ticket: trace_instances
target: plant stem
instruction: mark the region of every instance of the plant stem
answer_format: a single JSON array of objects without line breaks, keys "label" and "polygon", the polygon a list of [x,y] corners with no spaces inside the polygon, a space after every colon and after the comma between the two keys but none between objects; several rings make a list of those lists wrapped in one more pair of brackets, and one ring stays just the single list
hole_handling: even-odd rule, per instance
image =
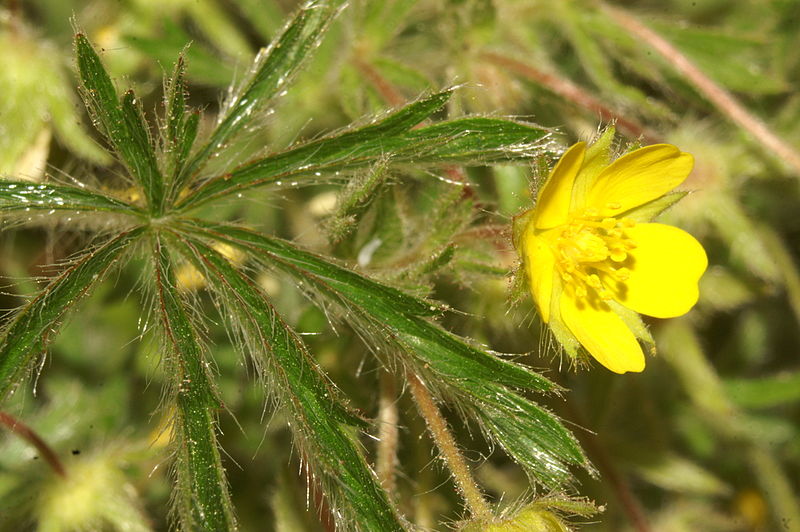
[{"label": "plant stem", "polygon": [[625,118],[622,114],[611,109],[598,99],[568,79],[556,75],[552,73],[546,73],[532,66],[512,58],[493,52],[483,52],[481,57],[520,76],[544,87],[563,99],[598,115],[604,121],[614,121],[621,130],[634,137],[641,137],[649,143],[660,142],[661,138],[658,134],[631,119]]},{"label": "plant stem", "polygon": [[378,424],[378,439],[376,465],[376,472],[383,488],[392,496],[395,492],[396,488],[395,471],[397,463],[398,433],[398,426],[399,418],[397,405],[398,395],[396,383],[392,374],[385,369],[380,371],[380,386]]},{"label": "plant stem", "polygon": [[0,425],[4,425],[11,431],[35,447],[55,473],[63,478],[67,477],[66,470],[57,455],[47,443],[42,438],[37,435],[35,431],[13,416],[4,412],[0,412]]},{"label": "plant stem", "polygon": [[424,419],[433,439],[457,485],[474,519],[492,519],[491,509],[474,479],[464,458],[460,452],[443,416],[435,403],[433,398],[428,390],[416,374],[408,370],[407,378],[414,400],[421,415]]},{"label": "plant stem", "polygon": [[353,60],[354,65],[379,94],[384,101],[393,106],[400,106],[406,103],[406,98],[387,80],[371,65],[360,57],[356,56]]},{"label": "plant stem", "polygon": [[672,65],[675,70],[684,77],[715,106],[732,121],[746,131],[765,148],[779,158],[796,172],[800,173],[800,154],[773,133],[765,123],[745,109],[729,92],[717,84],[707,76],[683,54],[665,39],[643,24],[632,15],[623,10],[600,2],[599,7],[620,26],[639,39],[647,43]]}]

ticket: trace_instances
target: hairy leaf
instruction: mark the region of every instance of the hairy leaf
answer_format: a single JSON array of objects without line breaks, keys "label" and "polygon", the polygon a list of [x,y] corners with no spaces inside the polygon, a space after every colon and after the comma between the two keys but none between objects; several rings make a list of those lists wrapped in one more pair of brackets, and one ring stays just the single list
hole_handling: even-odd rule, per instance
[{"label": "hairy leaf", "polygon": [[83,87],[82,95],[95,120],[127,168],[142,188],[151,211],[157,213],[161,212],[163,197],[163,184],[153,147],[140,105],[132,91],[128,91],[120,102],[115,88],[99,57],[83,34],[79,33],[75,37],[79,73]]},{"label": "hairy leaf", "polygon": [[164,99],[165,107],[165,122],[162,132],[162,142],[163,148],[167,155],[166,173],[170,189],[168,199],[170,200],[179,193],[181,184],[178,177],[189,155],[197,134],[200,116],[200,112],[193,112],[187,116],[185,72],[185,61],[182,54],[177,60],[174,71],[167,83]]},{"label": "hairy leaf", "polygon": [[156,237],[154,253],[157,299],[168,348],[172,351],[172,358],[166,357],[174,380],[172,387],[177,408],[173,425],[173,440],[176,451],[177,492],[174,500],[183,530],[223,531],[236,530],[236,524],[217,445],[215,412],[219,405],[199,340],[183,302],[177,293],[172,263],[161,239]]},{"label": "hairy leaf", "polygon": [[456,382],[451,384],[461,388],[463,394],[471,394],[475,399],[474,406],[471,410],[472,415],[479,420],[485,431],[496,441],[500,443],[508,454],[523,467],[536,480],[550,488],[556,488],[571,478],[568,465],[581,465],[591,470],[576,440],[554,415],[525,398],[508,390],[492,384],[469,387]]},{"label": "hairy leaf", "polygon": [[123,251],[144,231],[141,227],[124,233],[89,253],[73,264],[69,266],[56,278],[34,299],[25,305],[17,314],[4,332],[0,349],[0,400],[4,399],[29,369],[32,362],[36,355],[42,352],[52,338],[62,317],[83,296],[90,292],[120,257]]},{"label": "hairy leaf", "polygon": [[448,163],[471,164],[530,159],[542,151],[538,143],[547,134],[543,129],[511,121],[476,117],[459,119],[418,129],[411,129],[443,106],[451,95],[451,91],[445,91],[413,103],[373,124],[319,140],[246,164],[231,172],[210,180],[178,204],[178,208],[183,209],[214,199],[231,195],[242,190],[291,178],[367,167],[387,158],[397,163],[412,163],[416,165],[427,165]]},{"label": "hairy leaf", "polygon": [[20,211],[28,212],[37,211],[76,211],[113,212],[123,214],[142,214],[141,210],[134,206],[98,192],[72,186],[48,184],[38,184],[27,181],[14,181],[2,180],[0,184],[0,213]]},{"label": "hairy leaf", "polygon": [[571,464],[588,465],[576,441],[554,416],[512,390],[518,388],[542,392],[558,389],[553,383],[521,366],[501,359],[473,346],[424,318],[436,309],[425,302],[374,281],[316,255],[299,249],[287,242],[243,229],[228,226],[203,224],[204,228],[187,226],[188,230],[248,250],[268,264],[277,267],[345,307],[349,318],[355,317],[375,324],[385,331],[386,338],[413,357],[413,363],[436,377],[436,382],[444,383],[445,392],[470,410],[474,410],[489,433],[538,480],[547,486],[554,487],[568,477],[567,466]]},{"label": "hairy leaf", "polygon": [[218,120],[218,124],[207,143],[203,146],[187,165],[183,179],[196,170],[215,152],[225,147],[226,143],[245,127],[253,117],[288,86],[311,54],[312,50],[318,46],[327,27],[338,11],[324,0],[313,0],[305,4],[287,24],[280,35],[265,49],[258,54],[248,76],[240,87],[228,101],[224,102],[222,113]]},{"label": "hairy leaf", "polygon": [[383,149],[385,142],[409,130],[443,107],[450,98],[452,91],[444,91],[412,103],[382,119],[360,128],[318,140],[244,165],[230,173],[210,180],[178,205],[179,209],[213,197],[231,194],[243,188],[247,188],[276,181],[283,178],[352,167],[368,166],[377,162],[379,156],[389,155],[391,150]]},{"label": "hairy leaf", "polygon": [[334,516],[344,511],[347,517],[342,523],[353,521],[365,530],[399,530],[403,528],[385,493],[351,437],[340,426],[341,422],[361,422],[341,406],[332,387],[311,358],[301,340],[281,319],[264,294],[251,280],[234,268],[226,258],[210,247],[195,239],[183,241],[188,250],[187,257],[206,272],[210,279],[210,286],[231,302],[225,310],[237,319],[248,339],[245,349],[272,378],[271,385],[280,388],[272,393],[291,414],[294,437],[312,474],[320,476],[334,507]]}]

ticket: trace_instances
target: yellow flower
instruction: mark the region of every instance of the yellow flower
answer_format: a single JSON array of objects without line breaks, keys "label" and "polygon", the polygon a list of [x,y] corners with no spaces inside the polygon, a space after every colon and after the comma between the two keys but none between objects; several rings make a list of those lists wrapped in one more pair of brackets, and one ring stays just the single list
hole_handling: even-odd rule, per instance
[{"label": "yellow flower", "polygon": [[687,312],[698,300],[698,281],[708,265],[704,248],[689,234],[675,227],[649,221],[683,195],[668,193],[686,179],[693,166],[693,157],[668,143],[639,148],[610,163],[609,152],[614,132],[611,128],[589,149],[582,141],[569,148],[552,170],[540,191],[535,208],[515,219],[515,245],[522,259],[529,286],[540,315],[570,355],[576,356],[579,343],[602,365],[615,373],[640,372],[645,368],[645,356],[637,339],[652,343],[638,313],[659,318],[677,317]]}]

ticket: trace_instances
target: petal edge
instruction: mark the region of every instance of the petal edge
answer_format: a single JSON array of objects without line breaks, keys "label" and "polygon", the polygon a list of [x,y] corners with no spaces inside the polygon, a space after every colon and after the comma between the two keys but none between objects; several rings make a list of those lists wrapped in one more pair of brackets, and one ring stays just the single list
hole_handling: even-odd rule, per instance
[{"label": "petal edge", "polygon": [[548,176],[538,196],[534,218],[534,226],[538,229],[546,229],[562,225],[568,221],[573,185],[585,158],[586,146],[585,142],[578,142],[572,146],[564,153]]},{"label": "petal edge", "polygon": [[598,362],[613,372],[621,374],[627,372],[642,372],[645,366],[645,358],[641,346],[621,318],[606,305],[601,302],[594,306],[589,304],[584,300],[579,301],[565,292],[560,300],[561,317],[564,323],[583,346]]}]

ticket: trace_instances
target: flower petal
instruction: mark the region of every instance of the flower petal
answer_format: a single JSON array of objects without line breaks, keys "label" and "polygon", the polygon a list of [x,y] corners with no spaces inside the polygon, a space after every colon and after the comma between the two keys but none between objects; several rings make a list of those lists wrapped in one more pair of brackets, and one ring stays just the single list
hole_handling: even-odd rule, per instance
[{"label": "flower petal", "polygon": [[599,363],[615,373],[640,372],[645,368],[644,352],[633,334],[618,315],[611,310],[609,306],[598,300],[591,304],[584,298],[578,300],[564,291],[560,301],[561,319],[582,345]]},{"label": "flower petal", "polygon": [[573,212],[577,207],[585,205],[586,197],[590,187],[595,181],[597,177],[610,163],[610,158],[611,144],[614,139],[615,133],[615,127],[609,126],[597,140],[596,140],[587,148],[584,161],[577,176],[572,190],[571,209]]},{"label": "flower petal", "polygon": [[585,142],[579,142],[570,147],[564,154],[550,173],[538,196],[534,218],[534,226],[539,229],[546,229],[567,223],[569,213],[573,184],[583,162],[585,154]]},{"label": "flower petal", "polygon": [[543,322],[549,322],[554,279],[556,274],[555,269],[555,257],[547,241],[542,237],[534,236],[532,229],[524,236],[522,249],[524,256],[524,262],[531,292]]},{"label": "flower petal", "polygon": [[607,274],[602,276],[604,282],[619,303],[639,313],[660,318],[676,317],[688,312],[698,299],[698,282],[708,265],[707,257],[704,248],[696,239],[686,232],[675,227],[657,223],[643,223],[627,229],[625,234],[636,243],[637,247],[629,252],[629,258],[622,264],[630,270],[630,276],[625,282],[612,281]]},{"label": "flower petal", "polygon": [[619,158],[601,172],[590,186],[587,193],[584,208],[597,209],[599,216],[615,216],[660,197],[676,187],[687,178],[693,167],[693,155],[681,152],[677,147],[667,144],[659,144],[638,149]]}]

